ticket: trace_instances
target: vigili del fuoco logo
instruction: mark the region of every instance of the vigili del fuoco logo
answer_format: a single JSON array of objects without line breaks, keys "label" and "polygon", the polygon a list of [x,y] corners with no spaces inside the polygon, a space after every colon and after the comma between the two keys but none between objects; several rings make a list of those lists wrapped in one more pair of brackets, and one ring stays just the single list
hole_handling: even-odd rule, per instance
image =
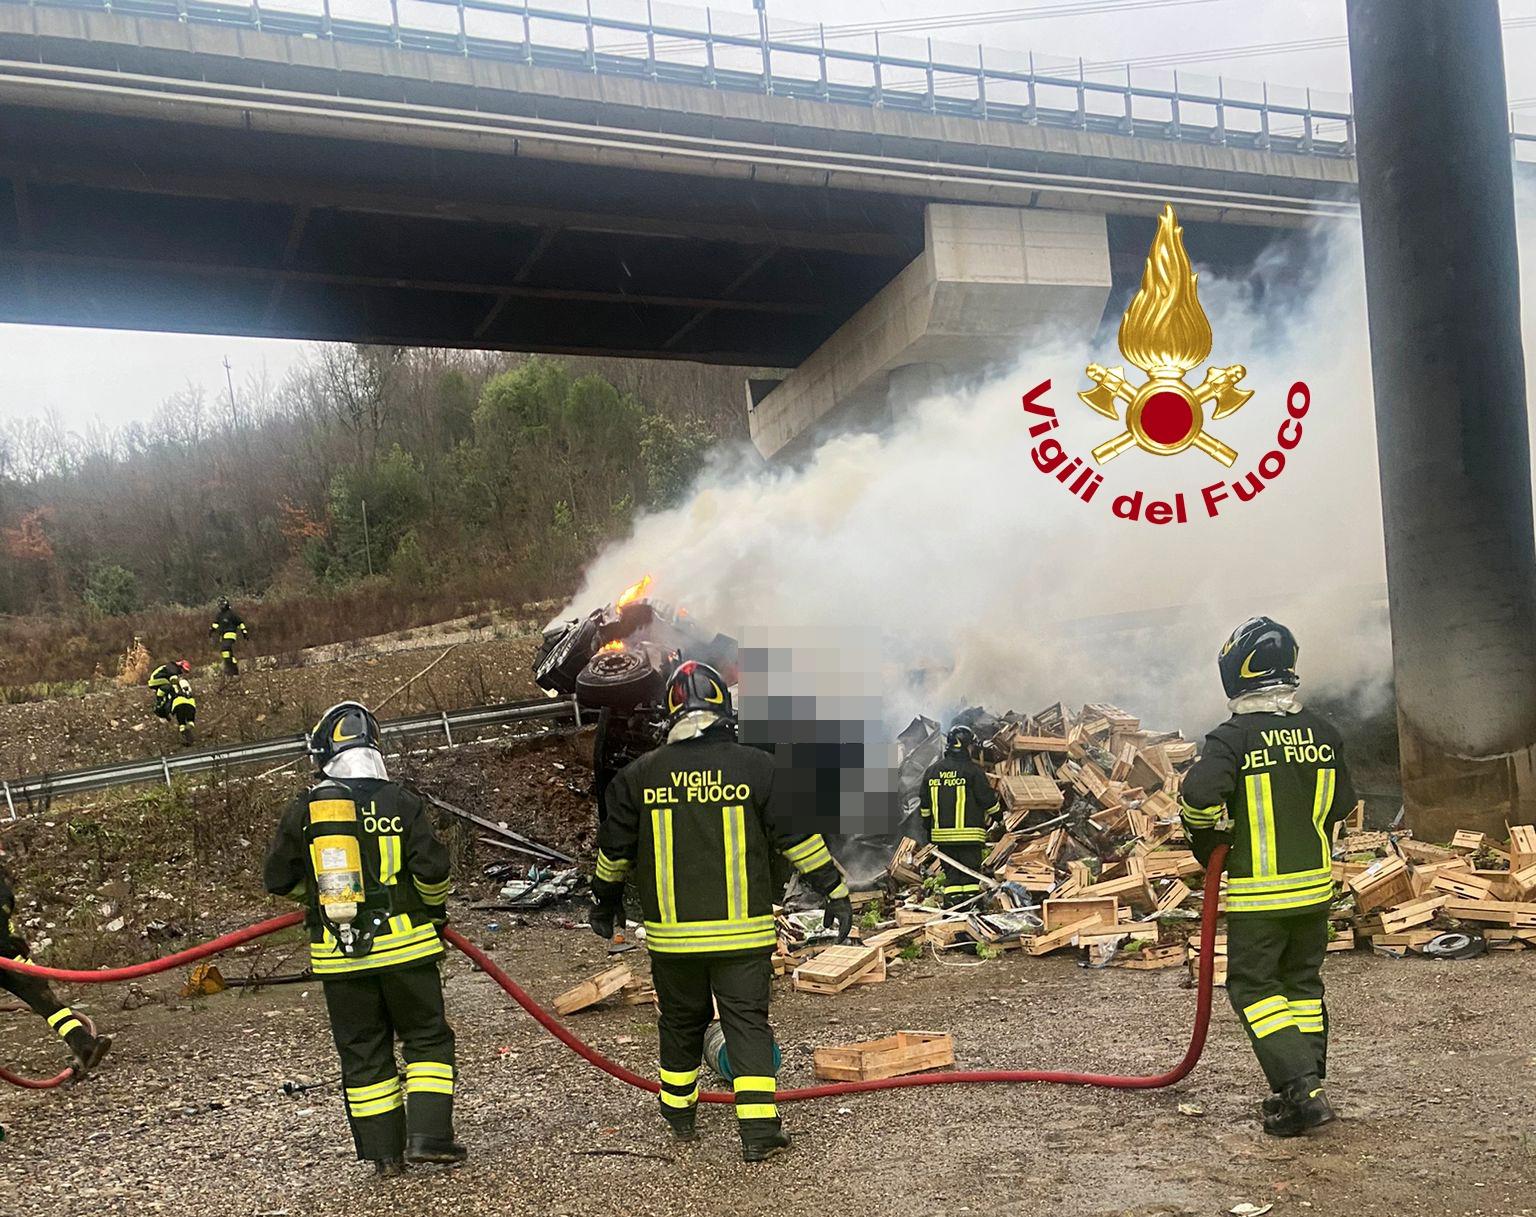
[{"label": "vigili del fuoco logo", "polygon": [[[1089,364],[1085,373],[1094,386],[1077,394],[1082,403],[1121,429],[1091,450],[1092,464],[1069,454],[1050,432],[1060,425],[1055,410],[1041,401],[1052,381],[1043,381],[1022,398],[1025,413],[1042,418],[1030,427],[1032,464],[1085,502],[1093,503],[1106,479],[1093,466],[1102,466],[1134,447],[1157,457],[1173,457],[1193,449],[1231,469],[1240,454],[1205,428],[1239,411],[1255,394],[1239,386],[1248,372],[1243,363],[1208,367],[1200,384],[1190,385],[1185,376],[1208,360],[1214,347],[1212,329],[1198,298],[1198,275],[1193,271],[1172,206],[1163,207],[1138,290],[1122,318],[1118,336],[1119,352],[1147,378],[1138,384],[1126,376],[1123,368]],[[1311,397],[1307,385],[1299,380],[1291,386],[1274,444],[1248,473],[1230,482],[1224,478],[1199,487],[1200,504],[1209,517],[1219,516],[1223,503],[1251,501],[1285,469],[1286,453],[1298,446]],[[1188,523],[1189,511],[1184,491],[1176,492],[1172,500],[1149,500],[1144,490],[1130,490],[1109,500],[1114,516],[1157,524]]]}]

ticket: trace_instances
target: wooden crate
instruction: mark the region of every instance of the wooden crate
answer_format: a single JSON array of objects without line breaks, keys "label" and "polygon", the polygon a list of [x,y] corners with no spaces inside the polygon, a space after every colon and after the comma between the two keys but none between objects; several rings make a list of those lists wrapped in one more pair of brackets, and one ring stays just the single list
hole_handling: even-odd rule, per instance
[{"label": "wooden crate", "polygon": [[1336,931],[1336,935],[1327,943],[1326,952],[1340,952],[1353,950],[1356,944],[1355,933],[1353,929],[1347,928],[1341,928]]},{"label": "wooden crate", "polygon": [[1507,884],[1507,891],[1512,900],[1521,901],[1536,895],[1536,860],[1519,871],[1511,872]]},{"label": "wooden crate", "polygon": [[1431,922],[1441,909],[1445,907],[1450,897],[1442,894],[1438,894],[1382,910],[1356,920],[1355,928],[1362,936],[1374,938],[1379,935],[1397,933]]},{"label": "wooden crate", "polygon": [[1474,852],[1482,848],[1488,841],[1485,833],[1469,830],[1458,830],[1454,835],[1449,845],[1453,850]]},{"label": "wooden crate", "polygon": [[1346,884],[1355,897],[1357,911],[1366,914],[1380,908],[1388,908],[1410,902],[1415,896],[1411,874],[1407,865],[1402,859],[1394,856],[1378,860],[1361,873],[1350,878]]},{"label": "wooden crate", "polygon": [[1133,970],[1157,970],[1179,966],[1184,962],[1186,950],[1182,942],[1147,947],[1139,952],[1117,955],[1109,966]]},{"label": "wooden crate", "polygon": [[823,993],[837,993],[852,985],[860,974],[877,966],[881,967],[883,976],[884,954],[880,948],[864,946],[840,945],[827,948],[795,969],[793,979],[795,988],[804,991]]},{"label": "wooden crate", "polygon": [[1536,903],[1527,903],[1496,901],[1472,901],[1452,900],[1445,907],[1446,915],[1457,919],[1505,926],[1520,929],[1536,928]]},{"label": "wooden crate", "polygon": [[1079,925],[1085,922],[1097,925],[1113,925],[1120,920],[1120,901],[1111,897],[1096,899],[1078,899],[1048,900],[1040,907],[1044,917],[1044,930],[1048,934],[1066,925]]},{"label": "wooden crate", "polygon": [[953,1038],[949,1034],[923,1031],[899,1031],[894,1034],[880,1039],[836,1047],[815,1049],[813,1053],[813,1071],[816,1078],[829,1081],[870,1081],[916,1073],[951,1066],[955,1063]]},{"label": "wooden crate", "polygon": [[1187,877],[1201,875],[1204,869],[1191,850],[1158,850],[1140,856],[1146,874],[1154,878]]},{"label": "wooden crate", "polygon": [[1055,811],[1060,809],[1064,801],[1064,794],[1053,780],[1035,775],[1021,775],[1002,778],[998,784],[1002,802],[1009,812],[1042,810]]},{"label": "wooden crate", "polygon": [[1430,886],[1435,892],[1475,901],[1493,898],[1495,884],[1493,880],[1478,876],[1470,871],[1440,870],[1433,878]]},{"label": "wooden crate", "polygon": [[582,982],[561,994],[553,1001],[553,1010],[557,1015],[564,1016],[592,1006],[632,984],[634,979],[630,967],[625,964],[620,964]]},{"label": "wooden crate", "polygon": [[1512,871],[1520,871],[1532,866],[1536,866],[1536,825],[1516,825],[1511,827],[1509,836]]}]

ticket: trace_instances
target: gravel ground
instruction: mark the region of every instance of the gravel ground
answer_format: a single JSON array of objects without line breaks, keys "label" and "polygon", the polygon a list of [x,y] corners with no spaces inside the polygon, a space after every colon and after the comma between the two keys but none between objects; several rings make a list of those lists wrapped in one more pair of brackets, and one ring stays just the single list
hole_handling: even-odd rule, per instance
[{"label": "gravel ground", "polygon": [[[327,1078],[335,1067],[319,991],[312,983],[123,1011],[121,986],[78,994],[118,1041],[106,1071],[74,1089],[34,1094],[0,1087],[0,1212],[101,1217],[208,1206],[233,1215],[393,1213],[714,1214],[852,1210],[865,1214],[1220,1214],[1245,1201],[1286,1215],[1536,1214],[1536,1067],[1529,1014],[1536,956],[1525,951],[1454,963],[1332,955],[1327,966],[1336,1032],[1331,1089],[1344,1119],[1300,1143],[1265,1139],[1254,1116],[1261,1080],[1230,1010],[1221,1001],[1205,1059],[1192,1077],[1170,1092],[1126,1093],[1059,1087],[939,1087],[785,1106],[797,1147],[786,1160],[750,1168],[737,1160],[729,1113],[706,1108],[699,1143],[670,1144],[649,1099],[597,1073],[514,1009],[490,980],[456,957],[448,964],[448,1002],[461,1047],[460,1132],[474,1155],[460,1170],[425,1170],[382,1184],[353,1161],[335,1088],[285,1098],[284,1078]],[[825,998],[778,989],[774,1011],[789,1086],[810,1081],[810,1048],[910,1028],[951,1030],[962,1066],[1047,1065],[1147,1071],[1168,1067],[1181,1053],[1195,1002],[1177,972],[1086,972],[1069,960],[1008,956],[971,969],[929,959],[898,965],[888,982]],[[607,964],[602,944],[553,913],[491,931],[479,913],[460,922],[540,999]],[[569,1023],[597,1046],[644,1073],[654,1066],[654,1013],[644,1006],[578,1013]],[[40,1072],[59,1057],[34,1018],[0,1014],[0,1062]],[[150,995],[175,993],[170,976],[145,983]]]}]

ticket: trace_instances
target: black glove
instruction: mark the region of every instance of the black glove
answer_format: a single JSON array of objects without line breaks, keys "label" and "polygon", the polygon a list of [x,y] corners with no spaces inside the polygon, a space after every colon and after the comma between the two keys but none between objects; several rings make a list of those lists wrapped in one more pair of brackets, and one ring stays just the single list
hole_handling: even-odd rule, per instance
[{"label": "black glove", "polygon": [[605,939],[612,939],[622,907],[624,886],[622,882],[610,882],[594,879],[591,885],[593,905],[589,918],[589,923],[594,933]]},{"label": "black glove", "polygon": [[825,908],[823,929],[831,929],[836,926],[839,944],[848,940],[853,926],[853,912],[851,902],[847,895],[827,898]]},{"label": "black glove", "polygon": [[1218,845],[1232,845],[1234,838],[1232,830],[1198,829],[1187,833],[1192,852],[1203,867],[1209,864],[1211,857]]}]

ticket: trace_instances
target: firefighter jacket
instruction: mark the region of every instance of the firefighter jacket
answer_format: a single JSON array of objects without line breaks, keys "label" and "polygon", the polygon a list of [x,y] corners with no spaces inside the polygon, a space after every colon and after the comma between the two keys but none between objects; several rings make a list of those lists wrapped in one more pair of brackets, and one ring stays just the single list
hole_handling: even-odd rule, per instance
[{"label": "firefighter jacket", "polygon": [[1320,716],[1306,709],[1290,714],[1264,712],[1235,714],[1208,735],[1200,757],[1182,779],[1182,819],[1197,853],[1206,860],[1230,817],[1231,849],[1228,858],[1227,914],[1286,913],[1328,904],[1332,895],[1332,828],[1345,818],[1356,802],[1337,730]]},{"label": "firefighter jacket", "polygon": [[735,954],[770,951],[777,945],[773,906],[779,894],[771,879],[772,852],[781,852],[813,888],[829,899],[849,894],[820,833],[797,833],[790,828],[784,798],[774,796],[775,762],[769,754],[740,744],[716,729],[692,739],[665,744],[624,767],[607,789],[607,816],[600,828],[596,879],[592,887],[600,902],[617,903],[625,878],[633,872],[642,909],[648,950],[667,954]]},{"label": "firefighter jacket", "polygon": [[210,626],[210,632],[220,635],[225,640],[233,641],[238,635],[243,636],[248,634],[247,626],[243,619],[232,608],[221,611],[215,618]]},{"label": "firefighter jacket", "polygon": [[[420,796],[395,782],[375,779],[324,779],[286,807],[265,862],[264,881],[267,892],[297,898],[306,904],[312,969],[318,977],[365,972],[434,960],[444,952],[438,926],[446,919],[445,902],[451,888],[449,852],[436,835]],[[367,953],[348,957],[321,915],[316,878],[315,838],[340,833],[355,835],[360,845],[364,896],[353,924],[379,926]]]},{"label": "firefighter jacket", "polygon": [[164,691],[169,691],[173,684],[181,675],[179,668],[173,663],[166,663],[154,669],[148,677],[147,686],[158,694]]},{"label": "firefighter jacket", "polygon": [[11,958],[24,957],[28,952],[24,940],[14,933],[11,924],[11,919],[14,913],[16,898],[8,873],[0,866],[0,952]]},{"label": "firefighter jacket", "polygon": [[940,846],[946,843],[986,843],[989,818],[998,812],[998,799],[984,771],[962,751],[947,751],[925,771],[920,792],[920,813],[928,824],[931,842]]}]

